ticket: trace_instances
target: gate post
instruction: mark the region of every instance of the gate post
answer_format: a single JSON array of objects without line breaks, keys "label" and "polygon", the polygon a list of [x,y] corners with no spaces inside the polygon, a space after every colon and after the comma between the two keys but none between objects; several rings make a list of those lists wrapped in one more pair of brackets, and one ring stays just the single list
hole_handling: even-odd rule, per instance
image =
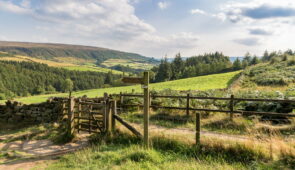
[{"label": "gate post", "polygon": [[200,125],[201,127],[200,122],[200,117],[201,117],[199,112],[197,113],[196,114],[196,145],[200,145],[200,130],[201,128]]},{"label": "gate post", "polygon": [[70,136],[74,135],[75,122],[73,121],[75,121],[74,118],[74,110],[75,102],[74,97],[70,97],[68,103],[69,101],[68,108],[68,131],[69,135],[72,135]]},{"label": "gate post", "polygon": [[105,115],[104,121],[105,119],[105,128],[107,133],[110,133],[112,130],[112,115],[110,111],[111,109],[111,100],[110,102],[109,97],[107,93],[104,93],[105,109],[105,113],[104,117]]},{"label": "gate post", "polygon": [[144,96],[144,144],[146,148],[149,148],[149,111],[150,107],[149,86],[149,72],[145,71],[147,72],[144,72],[143,82]]},{"label": "gate post", "polygon": [[82,115],[82,109],[81,100],[79,97],[78,102],[78,123],[77,121],[78,127],[78,133],[80,133],[81,126],[80,122],[81,123],[80,119]]},{"label": "gate post", "polygon": [[232,121],[233,120],[234,112],[234,95],[231,95],[230,106],[230,120]]},{"label": "gate post", "polygon": [[186,115],[189,116],[189,112],[190,110],[189,111],[190,103],[190,95],[188,92],[186,99]]},{"label": "gate post", "polygon": [[113,100],[112,103],[112,111],[111,118],[112,122],[111,120],[112,124],[111,122],[112,126],[111,128],[113,133],[114,131],[115,133],[116,124],[114,115],[117,115],[117,104],[116,100]]}]

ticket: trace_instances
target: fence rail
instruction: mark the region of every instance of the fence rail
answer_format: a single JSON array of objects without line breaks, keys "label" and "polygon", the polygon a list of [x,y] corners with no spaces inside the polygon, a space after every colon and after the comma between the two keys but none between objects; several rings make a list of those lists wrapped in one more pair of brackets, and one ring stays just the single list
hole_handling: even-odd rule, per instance
[{"label": "fence rail", "polygon": [[[190,96],[189,94],[186,96],[182,96],[160,95],[150,95],[151,100],[152,99],[160,98],[181,99],[186,99],[186,107],[174,107],[164,106],[150,105],[150,108],[168,109],[175,110],[186,110],[187,115],[189,115],[189,111],[199,111],[212,112],[216,112],[229,113],[231,119],[233,118],[233,114],[252,115],[258,115],[265,116],[263,115],[272,116],[295,117],[295,114],[288,113],[266,112],[250,111],[238,110],[234,110],[235,102],[246,101],[268,102],[290,103],[294,103],[295,105],[295,100],[273,99],[262,99],[240,98],[235,98],[233,94],[232,96],[228,98],[222,97],[208,97]],[[225,100],[230,102],[229,105],[229,110],[211,109],[195,108],[191,108],[190,105],[190,100],[195,100],[193,99],[202,100]],[[137,104],[124,104],[123,99],[124,101],[124,97],[136,97],[143,98],[143,95],[139,94],[127,94],[119,93],[121,94],[116,94],[112,96],[118,96],[120,97],[120,101],[121,107],[143,107],[143,105]]]}]

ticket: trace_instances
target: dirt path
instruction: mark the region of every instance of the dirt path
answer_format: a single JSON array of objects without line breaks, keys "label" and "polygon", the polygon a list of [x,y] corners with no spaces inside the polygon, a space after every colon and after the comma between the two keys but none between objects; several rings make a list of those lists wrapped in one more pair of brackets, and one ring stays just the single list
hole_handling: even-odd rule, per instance
[{"label": "dirt path", "polygon": [[[244,136],[240,135],[234,135],[222,133],[207,131],[201,131],[201,137],[203,136],[207,137],[216,138],[224,140],[228,140],[242,142],[248,141],[250,140],[261,141],[261,139],[253,137]],[[195,132],[193,129],[185,128],[167,128],[162,126],[154,125],[149,125],[149,128],[150,132],[168,134],[168,135],[179,134],[191,136],[195,136]],[[143,125],[135,123],[132,123],[130,124],[138,129],[143,129]],[[295,141],[295,139],[293,138],[285,138],[282,140],[287,141]]]},{"label": "dirt path", "polygon": [[25,170],[34,168],[41,169],[45,169],[47,161],[53,160],[57,157],[61,155],[79,150],[87,146],[88,142],[87,135],[82,134],[79,138],[79,140],[75,140],[74,142],[68,143],[64,145],[54,145],[51,141],[47,140],[42,140],[20,141],[16,141],[8,143],[0,143],[0,151],[15,152],[21,153],[22,156],[19,156],[19,158],[12,160],[6,160],[1,166],[0,164],[0,169],[11,170],[21,169],[25,169]]}]

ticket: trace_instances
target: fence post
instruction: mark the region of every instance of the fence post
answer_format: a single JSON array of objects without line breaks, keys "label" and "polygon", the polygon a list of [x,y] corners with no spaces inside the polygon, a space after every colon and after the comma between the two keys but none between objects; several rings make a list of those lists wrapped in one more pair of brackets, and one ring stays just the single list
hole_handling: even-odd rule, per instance
[{"label": "fence post", "polygon": [[149,85],[149,72],[145,71],[147,72],[144,72],[143,82],[144,96],[144,144],[146,148],[149,148],[149,115],[150,103],[149,98],[150,100]]},{"label": "fence post", "polygon": [[200,118],[201,117],[199,112],[197,113],[196,114],[196,145],[199,145],[200,143],[200,131],[201,127]]},{"label": "fence post", "polygon": [[82,115],[82,109],[81,100],[79,97],[78,104],[78,133],[80,133],[81,126],[80,122],[81,124],[80,119]]},{"label": "fence post", "polygon": [[104,93],[103,95],[105,107],[104,108],[104,113],[103,117],[104,121],[104,127],[106,132],[109,132],[109,127],[108,129],[109,123],[109,117],[108,119],[109,115],[109,108],[110,108],[109,104],[110,104],[108,100],[108,93]]},{"label": "fence post", "polygon": [[123,100],[124,100],[123,94],[124,93],[120,92],[120,105],[121,109],[120,107],[120,113],[124,112],[123,111],[123,102],[124,104]]},{"label": "fence post", "polygon": [[89,122],[87,123],[89,123],[89,127],[88,128],[89,134],[91,134],[92,128],[92,122],[91,124],[92,116],[92,112],[91,114],[92,110],[92,105],[89,105],[89,106],[88,110],[89,108],[88,113]]},{"label": "fence post", "polygon": [[59,121],[63,121],[65,118],[65,110],[66,106],[65,102],[61,101],[61,110],[60,114],[58,118]]},{"label": "fence post", "polygon": [[187,103],[186,108],[186,115],[189,116],[189,112],[190,102],[190,95],[188,92],[187,96],[186,105]]},{"label": "fence post", "polygon": [[116,127],[116,124],[114,115],[117,115],[117,101],[115,100],[113,100],[112,105],[112,116],[111,114],[112,121],[112,132],[114,132]]},{"label": "fence post", "polygon": [[74,110],[75,102],[74,97],[70,97],[68,103],[69,101],[68,108],[68,122],[69,124],[68,129],[69,127],[68,131],[70,135],[74,135],[74,128],[75,124],[74,119]]},{"label": "fence post", "polygon": [[230,106],[230,120],[232,121],[233,120],[234,112],[234,95],[231,95]]}]

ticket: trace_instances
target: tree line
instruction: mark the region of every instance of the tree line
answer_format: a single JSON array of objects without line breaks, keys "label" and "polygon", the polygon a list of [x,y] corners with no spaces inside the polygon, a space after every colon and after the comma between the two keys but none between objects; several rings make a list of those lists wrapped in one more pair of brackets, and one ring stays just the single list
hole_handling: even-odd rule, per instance
[{"label": "tree line", "polygon": [[151,82],[160,82],[192,77],[211,74],[232,71],[240,70],[250,66],[258,64],[262,62],[271,62],[271,63],[290,60],[295,54],[295,52],[289,49],[284,52],[280,51],[274,51],[270,53],[266,50],[261,58],[255,55],[251,55],[248,51],[241,59],[237,58],[232,64],[228,56],[222,55],[224,54],[219,52],[211,53],[206,53],[202,55],[194,56],[184,59],[182,58],[180,53],[176,54],[174,60],[170,63],[167,58],[162,59],[159,65],[151,69]]},{"label": "tree line", "polygon": [[151,69],[155,76],[152,79],[153,82],[159,82],[179,79],[198,76],[211,74],[225,72],[229,71],[242,69],[239,63],[234,62],[234,64],[231,62],[228,56],[224,56],[223,53],[216,52],[214,53],[207,53],[202,55],[194,56],[189,58],[183,59],[182,58],[180,53],[177,54],[172,62],[168,62],[167,58],[162,59],[160,65]]},{"label": "tree line", "polygon": [[60,68],[50,67],[48,65],[44,64],[29,62],[2,61],[0,62],[0,99],[9,99],[18,96],[27,96],[41,94],[45,94],[59,92],[65,92],[67,84],[66,80],[68,79],[73,82],[73,89],[74,91],[90,89],[100,88],[108,86],[114,86],[118,82],[121,77],[110,72],[109,73],[91,72],[70,71],[65,69]]}]

